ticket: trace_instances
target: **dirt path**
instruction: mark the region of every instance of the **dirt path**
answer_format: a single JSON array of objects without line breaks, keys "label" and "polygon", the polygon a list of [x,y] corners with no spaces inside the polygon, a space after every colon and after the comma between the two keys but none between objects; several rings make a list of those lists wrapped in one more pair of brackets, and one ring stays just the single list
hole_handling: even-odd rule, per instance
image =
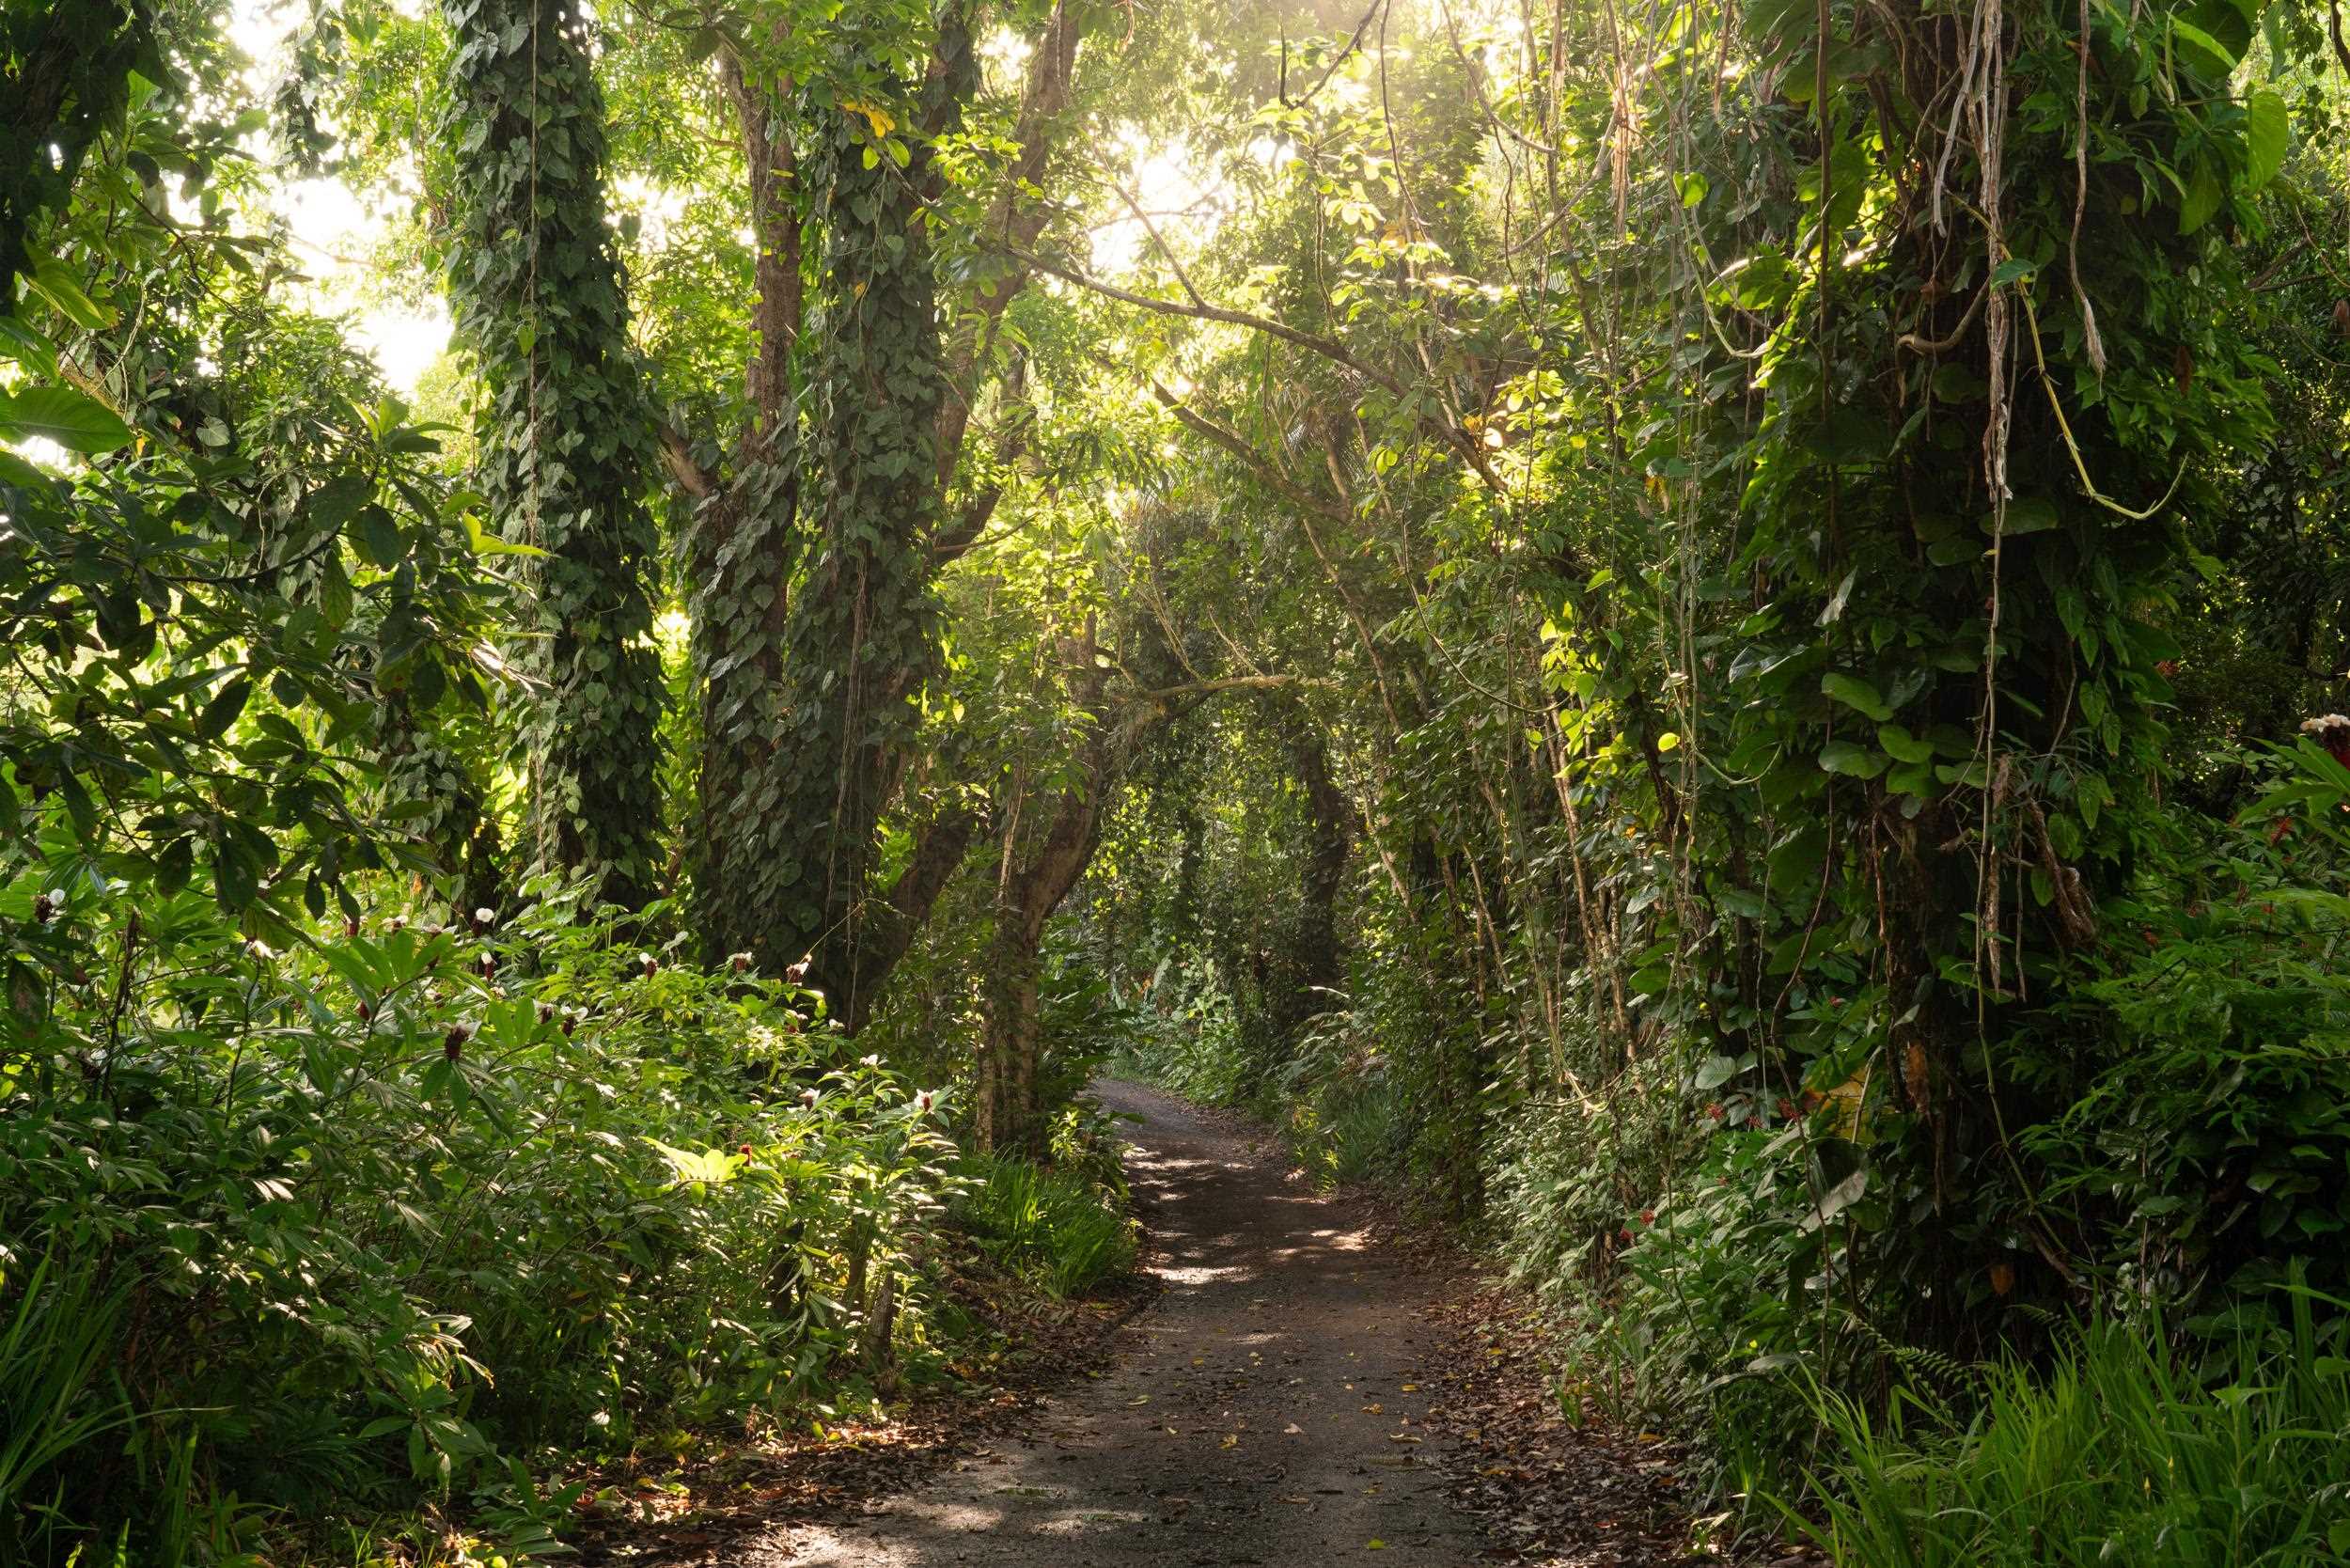
[{"label": "dirt path", "polygon": [[1481,1555],[1475,1525],[1451,1508],[1427,1452],[1445,1441],[1421,1425],[1430,1401],[1416,1386],[1415,1346],[1432,1342],[1418,1311],[1432,1288],[1370,1243],[1361,1214],[1289,1178],[1258,1136],[1228,1129],[1167,1096],[1134,1084],[1097,1085],[1105,1105],[1144,1119],[1129,1131],[1128,1172],[1154,1242],[1152,1264],[1166,1294],[1120,1329],[1118,1359],[1105,1373],[1052,1400],[1024,1438],[929,1480],[859,1520],[792,1531],[792,1568],[932,1568],[974,1562],[996,1568],[1124,1568],[1128,1565],[1313,1568],[1377,1549],[1374,1565],[1462,1568]]}]

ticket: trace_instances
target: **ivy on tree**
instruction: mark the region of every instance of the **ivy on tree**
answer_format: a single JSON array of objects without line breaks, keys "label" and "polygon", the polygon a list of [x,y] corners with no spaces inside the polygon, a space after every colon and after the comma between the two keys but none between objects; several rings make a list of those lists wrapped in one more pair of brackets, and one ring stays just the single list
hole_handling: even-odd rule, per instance
[{"label": "ivy on tree", "polygon": [[483,386],[478,481],[502,538],[530,552],[531,607],[516,639],[516,666],[534,684],[524,733],[530,767],[530,830],[537,862],[584,876],[607,902],[634,908],[653,896],[660,855],[657,726],[665,692],[650,637],[657,537],[644,499],[652,438],[631,347],[622,275],[606,219],[604,106],[591,69],[586,19],[566,0],[453,0],[444,11],[458,42],[451,59],[447,134],[462,163],[448,266],[458,333],[478,359]]}]

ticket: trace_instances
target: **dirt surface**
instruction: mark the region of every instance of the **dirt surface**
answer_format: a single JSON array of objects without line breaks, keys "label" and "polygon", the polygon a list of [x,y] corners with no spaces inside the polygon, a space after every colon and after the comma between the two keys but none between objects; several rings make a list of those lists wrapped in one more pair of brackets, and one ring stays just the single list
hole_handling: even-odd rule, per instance
[{"label": "dirt surface", "polygon": [[964,1458],[859,1518],[794,1529],[751,1560],[805,1568],[929,1568],[980,1562],[995,1568],[1125,1568],[1142,1564],[1309,1567],[1375,1551],[1374,1563],[1448,1568],[1487,1560],[1476,1523],[1452,1506],[1432,1451],[1449,1441],[1429,1425],[1418,1355],[1441,1342],[1420,1315],[1436,1286],[1387,1249],[1372,1246],[1366,1214],[1288,1175],[1262,1134],[1220,1121],[1157,1091],[1123,1083],[1095,1087],[1105,1106],[1141,1118],[1130,1130],[1129,1176],[1151,1234],[1163,1297],[1120,1327],[1111,1368],[1049,1400],[1022,1434],[985,1454]]}]

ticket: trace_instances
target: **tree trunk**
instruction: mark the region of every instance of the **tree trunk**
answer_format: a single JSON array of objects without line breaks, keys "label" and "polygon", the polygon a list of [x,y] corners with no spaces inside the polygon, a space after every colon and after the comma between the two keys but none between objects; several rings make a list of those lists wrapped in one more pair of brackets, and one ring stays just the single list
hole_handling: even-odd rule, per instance
[{"label": "tree trunk", "polygon": [[603,104],[594,79],[583,17],[565,0],[482,0],[446,7],[457,47],[450,65],[450,139],[474,152],[451,195],[458,216],[449,273],[458,333],[478,356],[488,400],[480,422],[478,480],[504,537],[546,551],[530,570],[534,591],[515,664],[537,682],[525,729],[530,751],[530,819],[537,861],[583,875],[605,901],[634,908],[651,896],[661,857],[658,722],[666,698],[651,633],[650,581],[659,546],[645,500],[651,425],[631,356],[623,280],[605,215]]},{"label": "tree trunk", "polygon": [[[766,128],[791,87],[746,55],[721,60],[744,135],[757,250],[754,352],[744,388],[754,412],[730,480],[721,483],[677,437],[666,454],[678,485],[697,499],[694,608],[704,708],[703,823],[697,919],[710,952],[746,951],[770,973],[808,959],[807,977],[853,1028],[870,1014],[931,899],[875,894],[871,882],[879,823],[897,793],[917,726],[912,701],[938,657],[934,576],[983,526],[996,494],[983,492],[950,523],[942,516],[996,318],[1028,279],[1025,267],[978,285],[951,344],[941,341],[944,297],[933,270],[929,210],[943,189],[932,139],[955,129],[979,81],[965,3],[945,0],[926,73],[867,107],[803,101],[791,107],[812,128],[799,158]],[[1079,34],[1077,14],[1058,6],[1044,19],[1016,127],[1023,147],[987,226],[1025,249],[1058,209],[1035,196],[1068,101]],[[899,39],[851,28],[839,45],[886,83]],[[801,324],[802,218],[822,240],[809,321]],[[892,118],[914,120],[915,134],[893,133]]]}]

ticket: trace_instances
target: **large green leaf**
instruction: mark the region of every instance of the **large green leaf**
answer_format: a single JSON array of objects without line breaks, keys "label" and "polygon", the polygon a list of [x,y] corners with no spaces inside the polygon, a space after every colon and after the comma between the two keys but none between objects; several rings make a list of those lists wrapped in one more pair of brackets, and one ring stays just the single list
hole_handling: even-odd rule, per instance
[{"label": "large green leaf", "polygon": [[1892,710],[1873,685],[1865,680],[1843,672],[1831,671],[1823,675],[1820,687],[1824,694],[1859,712],[1870,718],[1881,722],[1892,719]]},{"label": "large green leaf", "polygon": [[133,431],[119,417],[96,400],[71,388],[43,385],[22,388],[12,394],[0,394],[0,440],[45,439],[70,451],[89,455],[109,452],[130,443]]},{"label": "large green leaf", "polygon": [[1835,741],[1827,744],[1819,754],[1819,764],[1824,771],[1867,779],[1876,778],[1887,767],[1888,760],[1883,754],[1847,741]]},{"label": "large green leaf", "polygon": [[2247,187],[2256,191],[2273,180],[2281,168],[2291,139],[2289,110],[2281,97],[2274,91],[2264,90],[2255,93],[2246,105]]}]

